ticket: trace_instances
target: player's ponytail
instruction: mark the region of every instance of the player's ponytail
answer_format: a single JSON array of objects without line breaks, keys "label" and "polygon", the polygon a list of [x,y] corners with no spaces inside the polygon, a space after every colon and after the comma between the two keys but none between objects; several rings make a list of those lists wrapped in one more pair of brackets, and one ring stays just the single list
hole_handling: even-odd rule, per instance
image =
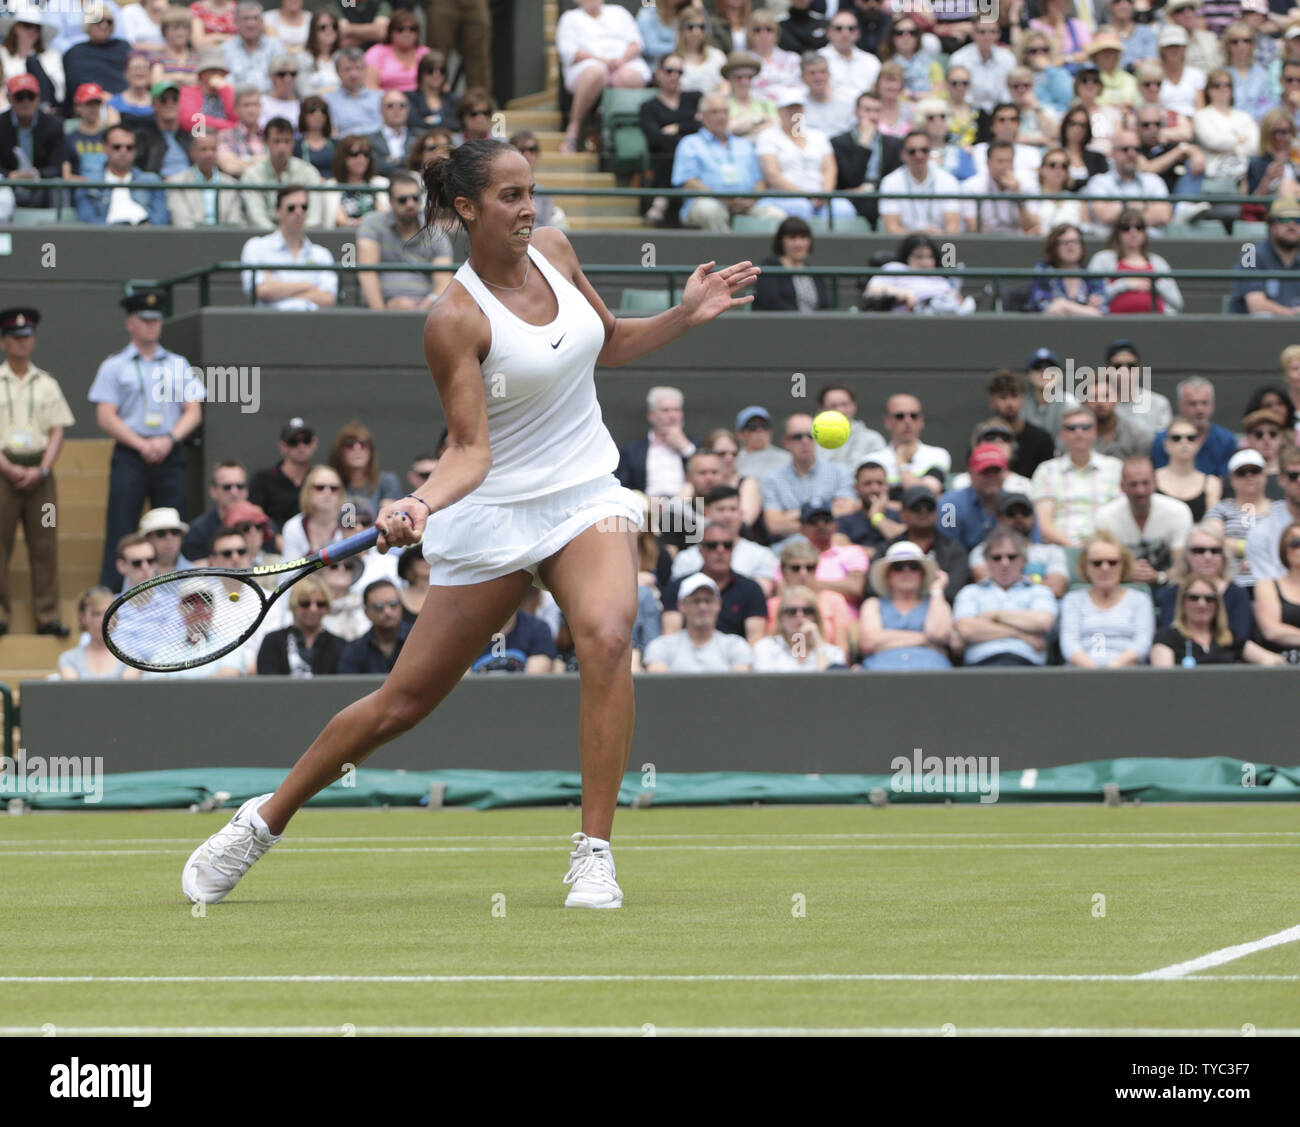
[{"label": "player's ponytail", "polygon": [[458,228],[465,228],[464,221],[455,208],[454,201],[461,197],[477,202],[492,181],[492,164],[502,153],[518,151],[506,142],[493,138],[467,141],[448,154],[435,156],[423,169],[423,180],[426,193],[425,224],[427,228],[439,228],[453,236]]}]

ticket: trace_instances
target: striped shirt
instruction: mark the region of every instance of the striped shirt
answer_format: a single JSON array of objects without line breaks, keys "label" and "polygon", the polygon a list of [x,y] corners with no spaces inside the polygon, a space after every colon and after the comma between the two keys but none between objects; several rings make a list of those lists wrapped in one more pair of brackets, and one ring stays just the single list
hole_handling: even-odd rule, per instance
[{"label": "striped shirt", "polygon": [[1067,454],[1040,464],[1033,476],[1032,501],[1051,500],[1054,504],[1052,520],[1057,529],[1072,543],[1081,543],[1093,533],[1097,508],[1121,495],[1119,487],[1122,464],[1120,459],[1092,452],[1084,467],[1076,466]]}]

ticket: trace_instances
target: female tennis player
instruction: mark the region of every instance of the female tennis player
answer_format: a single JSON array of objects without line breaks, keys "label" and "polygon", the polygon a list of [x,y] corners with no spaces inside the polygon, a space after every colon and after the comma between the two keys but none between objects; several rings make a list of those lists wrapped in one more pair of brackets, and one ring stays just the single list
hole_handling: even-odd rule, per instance
[{"label": "female tennis player", "polygon": [[[582,679],[579,729],[583,831],[572,836],[566,907],[619,908],[623,899],[610,846],[613,816],[632,741],[635,708],[629,643],[636,612],[638,499],[612,476],[619,456],[601,416],[594,385],[594,365],[618,366],[646,355],[754,297],[734,295],[755,281],[760,271],[747,261],[714,271],[714,261],[695,268],[676,307],[650,318],[615,319],[586,278],[567,238],[555,228],[535,229],[534,185],[527,160],[505,142],[485,138],[466,143],[425,170],[426,223],[467,230],[470,254],[426,320],[423,348],[447,419],[448,443],[434,473],[418,491],[386,507],[377,517],[380,551],[420,541],[431,568],[429,593],[394,668],[378,690],[336,714],[275,792],[245,801],[229,824],[195,851],[183,869],[182,890],[193,902],[218,903],[282,835],[289,820],[309,799],[383,744],[413,727],[443,701],[537,580],[551,590],[573,634]],[[491,717],[484,717],[484,736],[491,737]]]}]

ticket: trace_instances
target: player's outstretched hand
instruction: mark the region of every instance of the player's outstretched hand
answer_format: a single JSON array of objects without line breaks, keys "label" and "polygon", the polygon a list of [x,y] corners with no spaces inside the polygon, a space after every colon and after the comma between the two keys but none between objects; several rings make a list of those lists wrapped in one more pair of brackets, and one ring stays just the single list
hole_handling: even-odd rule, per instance
[{"label": "player's outstretched hand", "polygon": [[413,498],[402,498],[383,508],[376,518],[375,525],[380,532],[376,547],[382,555],[391,547],[401,548],[421,541],[428,514],[427,506]]},{"label": "player's outstretched hand", "polygon": [[730,309],[752,303],[755,296],[734,297],[735,292],[754,283],[762,271],[748,260],[714,271],[716,260],[697,266],[685,285],[681,302],[681,306],[692,326],[702,324],[719,316]]}]

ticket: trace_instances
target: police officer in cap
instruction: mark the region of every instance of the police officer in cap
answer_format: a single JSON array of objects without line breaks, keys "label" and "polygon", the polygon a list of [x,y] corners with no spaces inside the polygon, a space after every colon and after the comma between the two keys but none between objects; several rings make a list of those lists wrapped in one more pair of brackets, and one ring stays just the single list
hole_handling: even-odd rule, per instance
[{"label": "police officer in cap", "polygon": [[112,457],[101,582],[113,591],[121,581],[116,566],[116,545],[121,537],[135,531],[144,506],[173,508],[185,516],[187,488],[185,440],[200,424],[204,386],[185,358],[166,349],[160,343],[166,294],[160,290],[144,288],[122,299],[129,345],[102,362],[89,393],[99,428],[115,441]]},{"label": "police officer in cap", "polygon": [[16,528],[21,521],[27,543],[36,633],[65,636],[69,633],[60,621],[55,482],[52,471],[62,446],[65,428],[75,421],[56,379],[31,363],[40,312],[30,307],[0,309],[0,340],[3,344],[4,362],[0,364],[0,636],[8,632],[11,612],[9,583],[10,563]]}]

